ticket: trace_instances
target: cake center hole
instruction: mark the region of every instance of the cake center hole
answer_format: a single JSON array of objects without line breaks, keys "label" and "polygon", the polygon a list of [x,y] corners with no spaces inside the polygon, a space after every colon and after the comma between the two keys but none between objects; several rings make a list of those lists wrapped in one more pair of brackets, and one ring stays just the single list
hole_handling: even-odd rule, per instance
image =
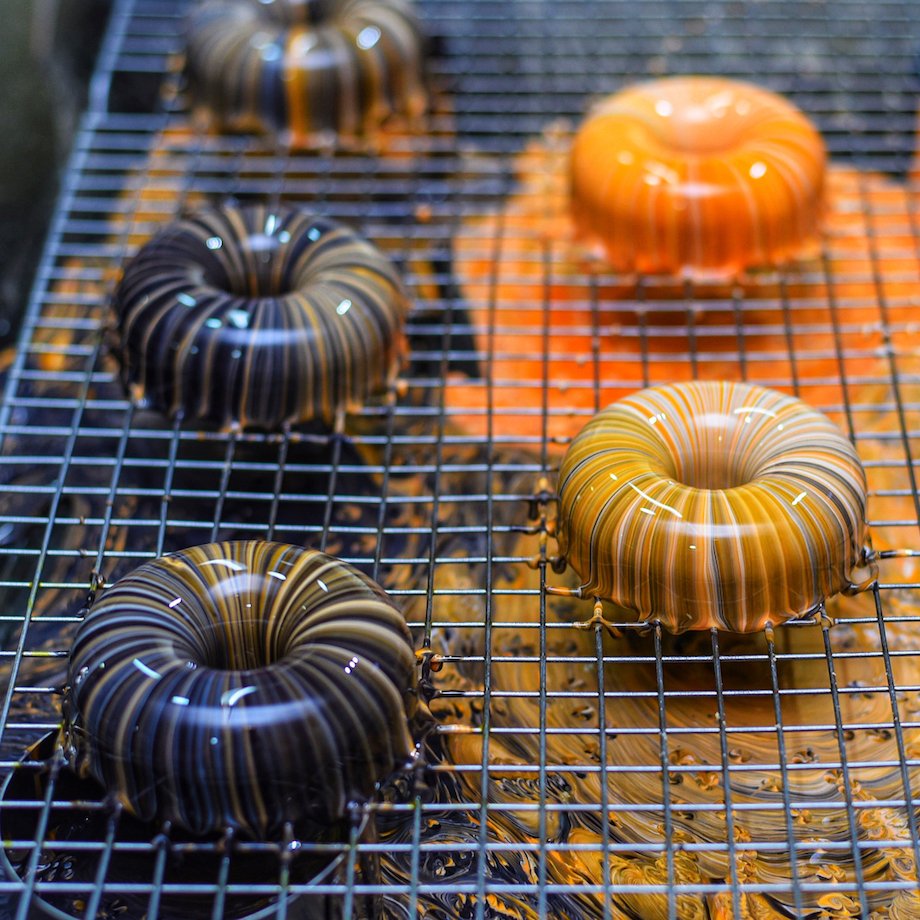
[{"label": "cake center hole", "polygon": [[[205,268],[205,279],[207,283],[229,294],[248,299],[279,297],[292,292],[296,286],[291,276],[290,260],[285,258],[286,241],[274,233],[252,233],[239,244],[239,258],[233,260],[221,259]],[[226,243],[215,236],[214,243],[208,241],[209,249],[219,241],[221,249]]]},{"label": "cake center hole", "polygon": [[672,456],[674,479],[688,487],[709,490],[725,490],[739,487],[751,481],[753,473],[745,467],[744,456],[733,449],[732,432],[737,419],[716,415],[710,418],[704,417],[696,419],[697,424],[688,431],[689,437],[678,446]]},{"label": "cake center hole", "polygon": [[727,151],[739,143],[742,132],[737,126],[721,122],[717,119],[699,117],[695,118],[691,115],[682,117],[676,113],[671,119],[660,121],[657,125],[657,131],[660,141],[673,149],[688,154],[709,155]]},{"label": "cake center hole", "polygon": [[266,584],[268,577],[247,572],[240,572],[226,577],[211,585],[205,621],[199,619],[196,631],[199,637],[198,664],[214,670],[231,671],[260,669],[274,664],[284,657],[283,641],[279,644],[277,632],[269,629],[271,608],[277,601],[274,583]]},{"label": "cake center hole", "polygon": [[252,670],[265,667],[275,663],[276,658],[266,647],[264,640],[264,631],[259,624],[244,620],[235,620],[213,625],[206,630],[204,659],[202,663],[210,669],[225,671]]},{"label": "cake center hole", "polygon": [[258,6],[264,15],[272,21],[288,27],[292,26],[314,24],[319,23],[331,16],[335,6],[334,0],[258,0]]},{"label": "cake center hole", "polygon": [[726,490],[743,485],[748,481],[731,457],[721,450],[709,450],[689,458],[685,458],[679,466],[676,479],[685,485],[694,488],[709,490]]}]

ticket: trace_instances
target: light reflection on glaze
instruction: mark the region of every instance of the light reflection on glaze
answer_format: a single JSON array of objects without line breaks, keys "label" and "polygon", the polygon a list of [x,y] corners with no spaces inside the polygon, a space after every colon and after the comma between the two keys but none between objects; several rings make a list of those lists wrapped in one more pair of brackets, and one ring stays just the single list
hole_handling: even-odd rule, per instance
[{"label": "light reflection on glaze", "polygon": [[861,560],[866,531],[866,479],[853,445],[827,417],[794,398],[750,384],[703,382],[647,389],[614,403],[591,420],[574,440],[562,461],[559,475],[560,551],[582,579],[581,594],[611,599],[639,613],[641,619],[659,619],[672,631],[716,627],[745,632],[814,610],[829,596],[851,587],[851,574]]},{"label": "light reflection on glaze", "polygon": [[193,94],[228,124],[288,133],[295,143],[307,142],[328,132],[347,137],[372,136],[385,121],[394,116],[411,123],[425,110],[421,27],[409,0],[330,0],[326,2],[300,3],[289,0],[261,3],[250,0],[209,0],[192,10],[187,23],[187,62]]},{"label": "light reflection on glaze", "polygon": [[254,207],[203,210],[177,221],[144,245],[127,267],[113,299],[121,341],[123,377],[137,399],[170,415],[177,413],[229,427],[234,424],[267,428],[314,419],[331,422],[338,410],[359,407],[368,397],[385,391],[394,380],[404,348],[402,325],[409,306],[393,264],[378,250],[349,229],[326,218],[289,209]]},{"label": "light reflection on glaze", "polygon": [[747,267],[773,265],[799,253],[817,234],[822,208],[826,154],[821,137],[797,107],[772,93],[747,84],[722,79],[695,77],[664,79],[629,88],[605,101],[592,113],[576,137],[570,164],[573,216],[580,233],[601,245],[609,262],[618,270],[651,273],[688,273],[699,276],[729,275]]},{"label": "light reflection on glaze", "polygon": [[70,688],[65,705],[69,751],[80,770],[97,778],[140,820],[170,821],[198,834],[234,827],[258,838],[275,833],[286,821],[328,823],[341,818],[350,802],[369,799],[377,783],[409,760],[413,746],[405,716],[411,707],[415,658],[406,622],[381,588],[351,567],[328,555],[285,544],[251,541],[207,544],[164,557],[138,568],[101,595],[79,627],[70,658]]}]

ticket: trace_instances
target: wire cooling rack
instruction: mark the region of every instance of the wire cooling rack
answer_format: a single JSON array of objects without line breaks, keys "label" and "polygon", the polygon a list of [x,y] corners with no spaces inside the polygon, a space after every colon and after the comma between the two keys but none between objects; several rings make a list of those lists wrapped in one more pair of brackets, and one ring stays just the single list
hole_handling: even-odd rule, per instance
[{"label": "wire cooling rack", "polygon": [[[380,155],[338,149],[303,154],[248,135],[210,135],[191,114],[179,70],[183,0],[118,0],[15,353],[8,358],[0,422],[0,773],[9,776],[0,807],[0,916],[108,917],[904,917],[919,916],[920,677],[917,459],[920,454],[920,197],[910,175],[915,148],[917,5],[911,2],[510,2],[421,2],[433,40],[433,76],[440,98],[426,135],[398,140]],[[233,536],[285,540],[335,552],[385,582],[413,624],[437,726],[416,773],[395,779],[327,841],[190,840],[170,829],[139,826],[102,790],[64,769],[54,740],[69,643],[88,595],[150,557],[192,544]],[[710,633],[675,638],[610,609],[602,617],[545,591],[567,577],[552,570],[553,479],[566,438],[601,405],[643,384],[720,375],[794,391],[831,414],[854,440],[868,470],[873,545],[882,555],[880,581],[864,596],[831,602],[816,620],[743,638]],[[402,385],[331,432],[300,428],[275,434],[199,431],[129,404],[108,349],[106,302],[120,268],[148,235],[185,208],[229,199],[301,203],[353,224],[398,261],[413,297],[410,361]],[[572,129],[592,100],[639,78],[692,71],[748,78],[791,96],[821,127],[834,162],[833,205],[820,256],[805,266],[704,288],[673,279],[619,278],[575,266],[557,227],[559,163]]]}]

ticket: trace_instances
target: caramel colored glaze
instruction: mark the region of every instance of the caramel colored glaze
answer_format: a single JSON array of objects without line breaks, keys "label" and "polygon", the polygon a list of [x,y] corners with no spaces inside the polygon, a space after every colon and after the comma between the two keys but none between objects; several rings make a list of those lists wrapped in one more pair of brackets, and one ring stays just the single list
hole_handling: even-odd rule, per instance
[{"label": "caramel colored glaze", "polygon": [[779,96],[749,84],[711,77],[680,77],[659,80],[628,88],[597,105],[579,130],[572,149],[570,171],[573,214],[577,229],[590,241],[599,243],[609,263],[617,270],[702,276],[731,276],[744,268],[778,264],[801,254],[805,246],[816,241],[823,200],[826,151],[819,133],[796,107]]},{"label": "caramel colored glaze", "polygon": [[138,400],[164,412],[222,424],[274,428],[282,424],[317,419],[330,423],[339,411],[352,409],[392,385],[404,347],[402,325],[409,306],[394,266],[375,247],[335,221],[287,208],[252,207],[202,210],[171,224],[143,246],[126,268],[113,298],[120,339],[123,378]]},{"label": "caramel colored glaze", "polygon": [[[790,264],[783,272],[741,274],[730,282],[697,283],[671,278],[611,274],[577,243],[571,220],[565,167],[572,134],[558,125],[530,144],[515,162],[516,187],[500,211],[468,216],[454,239],[454,264],[482,364],[480,379],[456,378],[445,392],[447,407],[459,429],[478,436],[487,434],[486,406],[494,407],[493,436],[542,440],[544,431],[550,451],[561,452],[592,415],[615,399],[646,385],[698,379],[750,379],[796,382],[800,397],[817,406],[842,404],[846,396],[837,349],[847,352],[842,366],[850,385],[888,376],[887,348],[904,369],[920,348],[915,247],[911,225],[914,204],[910,189],[879,175],[838,166],[830,168],[822,258]],[[883,323],[894,333],[886,343]]]},{"label": "caramel colored glaze", "polygon": [[[685,847],[673,853],[674,881],[680,885],[719,884],[776,885],[779,891],[740,893],[740,916],[728,893],[676,894],[677,917],[753,917],[774,920],[796,915],[790,879],[826,888],[802,892],[804,910],[839,919],[861,917],[852,846],[848,816],[838,740],[833,730],[803,727],[835,724],[820,625],[783,627],[770,634],[777,655],[786,763],[781,767],[765,635],[719,636],[726,747],[722,752],[710,633],[661,638],[663,656],[697,655],[698,661],[663,662],[665,736],[660,734],[654,636],[630,631],[614,636],[602,630],[606,705],[599,712],[595,630],[558,628],[564,621],[586,625],[590,605],[554,597],[547,598],[546,677],[542,681],[539,663],[525,658],[539,655],[539,606],[520,592],[539,588],[539,571],[501,568],[492,588],[492,645],[484,649],[481,629],[445,627],[443,653],[491,656],[487,786],[490,841],[521,847],[515,878],[535,882],[537,855],[522,848],[543,841],[548,883],[602,885],[606,871],[612,885],[637,886],[640,890],[614,890],[605,906],[602,894],[580,896],[575,904],[549,898],[551,916],[596,918],[606,915],[644,920],[671,916],[668,895],[640,889],[669,883],[663,799],[671,803],[671,842]],[[917,880],[905,810],[884,804],[905,797],[894,733],[875,727],[892,722],[882,658],[843,654],[879,652],[879,630],[871,622],[848,624],[848,617],[874,617],[871,596],[829,600],[830,637],[840,687],[874,687],[874,692],[847,692],[839,696],[856,815],[863,878],[872,882]],[[483,731],[459,729],[481,724],[482,673],[460,664],[439,671],[435,684],[447,694],[431,706],[445,724],[446,770],[458,766],[459,798],[476,803],[483,794]],[[892,621],[885,628],[892,652],[907,655],[896,679],[910,684],[918,675],[913,623]],[[870,908],[909,918],[916,893],[876,889],[866,892]],[[546,761],[544,831],[538,811],[526,810],[539,796],[540,690],[546,690]],[[460,592],[479,584],[476,568],[457,565],[439,587]],[[885,598],[891,617],[919,615],[915,595]],[[438,618],[467,622],[477,612],[459,600],[440,609]],[[910,690],[897,703],[901,720],[916,720],[920,697]],[[903,733],[909,758],[920,754],[920,732],[911,726]],[[791,867],[785,798],[791,807],[791,839],[801,846]],[[725,847],[729,804],[736,850],[734,860]],[[527,557],[536,547],[525,538],[507,554]],[[607,730],[606,775],[601,773],[600,725]],[[528,911],[508,905],[494,917],[530,917]],[[606,823],[597,805],[605,794],[610,814]],[[622,623],[625,612],[606,608],[608,618]],[[909,766],[911,788],[920,782],[920,770]],[[659,771],[663,743],[668,772]],[[467,902],[457,894],[456,910]]]},{"label": "caramel colored glaze", "polygon": [[751,384],[703,382],[646,389],[614,403],[591,420],[573,441],[563,459],[558,477],[560,552],[582,578],[581,596],[607,598],[675,632],[713,627],[747,633],[816,610],[826,598],[850,587],[866,540],[866,478],[853,445],[827,417],[794,398]]},{"label": "caramel colored glaze", "polygon": [[80,624],[71,652],[65,729],[69,754],[79,769],[94,776],[142,821],[173,822],[197,835],[232,827],[257,838],[273,834],[289,821],[297,825],[306,819],[322,824],[343,819],[350,802],[368,800],[378,782],[409,762],[413,747],[406,720],[406,705],[412,698],[415,657],[403,616],[379,586],[350,566],[324,554],[285,544],[250,541],[205,544],[144,564],[104,592]]},{"label": "caramel colored glaze", "polygon": [[411,126],[426,109],[421,27],[410,0],[337,0],[322,4],[304,4],[283,0],[265,3],[254,0],[209,0],[193,9],[187,21],[187,64],[193,94],[228,127],[276,132],[293,146],[308,146],[334,138],[371,138],[388,122],[396,120]]}]

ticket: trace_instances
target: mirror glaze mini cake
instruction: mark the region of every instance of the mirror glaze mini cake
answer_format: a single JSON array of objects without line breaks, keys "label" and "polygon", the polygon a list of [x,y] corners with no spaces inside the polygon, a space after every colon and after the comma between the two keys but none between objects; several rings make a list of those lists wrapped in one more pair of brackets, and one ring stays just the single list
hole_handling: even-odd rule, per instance
[{"label": "mirror glaze mini cake", "polygon": [[69,687],[65,702],[65,748],[79,772],[96,777],[135,816],[144,821],[171,822],[197,835],[234,828],[256,839],[274,835],[286,822],[327,824],[344,818],[349,803],[367,801],[379,782],[410,761],[414,748],[406,720],[414,705],[414,651],[405,618],[379,586],[352,567],[324,554],[285,544],[247,540],[198,546],[146,563],[105,590],[80,624],[70,657]]},{"label": "mirror glaze mini cake", "polygon": [[581,237],[598,247],[614,270],[650,274],[685,274],[701,278],[730,276],[746,268],[771,266],[807,252],[817,238],[824,200],[826,151],[819,133],[801,111],[780,96],[746,83],[711,77],[666,78],[629,88],[598,104],[578,132],[571,154],[570,175],[573,217]]},{"label": "mirror glaze mini cake", "polygon": [[713,627],[745,633],[815,611],[830,595],[867,586],[853,582],[853,571],[863,564],[866,535],[866,477],[854,447],[832,421],[796,398],[747,383],[695,382],[646,389],[619,400],[597,414],[574,439],[562,461],[559,480],[559,550],[582,579],[579,596],[607,598],[675,632]]},{"label": "mirror glaze mini cake", "polygon": [[220,425],[276,429],[284,424],[320,420],[330,426],[338,412],[358,409],[368,398],[385,392],[395,380],[405,348],[403,325],[409,307],[401,281],[388,257],[350,229],[327,218],[283,207],[252,206],[202,210],[176,221],[144,245],[127,266],[113,298],[123,379],[135,400],[166,414]]}]

